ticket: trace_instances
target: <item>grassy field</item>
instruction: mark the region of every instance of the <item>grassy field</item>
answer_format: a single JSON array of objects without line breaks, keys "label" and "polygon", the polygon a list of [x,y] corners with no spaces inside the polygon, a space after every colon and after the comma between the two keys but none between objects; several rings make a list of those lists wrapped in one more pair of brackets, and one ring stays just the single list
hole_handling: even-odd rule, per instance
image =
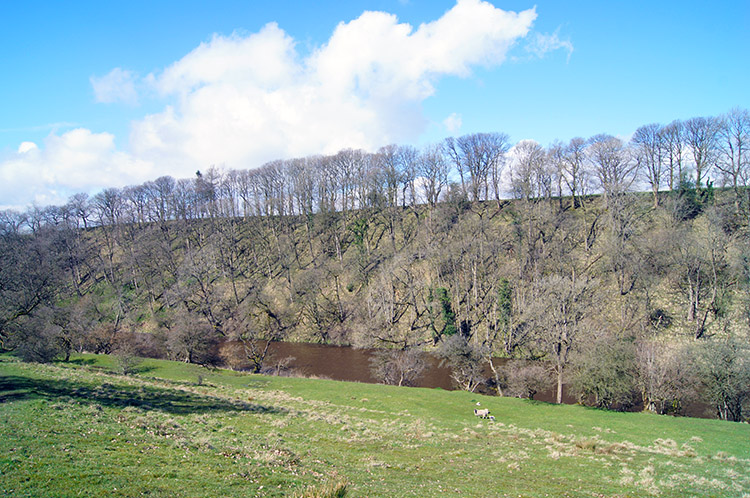
[{"label": "grassy field", "polygon": [[[750,497],[750,425],[708,420],[663,417],[637,413],[612,413],[575,406],[564,406],[454,392],[306,379],[253,376],[164,361],[145,360],[136,376],[115,375],[110,357],[85,355],[54,365],[23,364],[8,356],[0,357],[0,497],[128,496],[213,497],[293,496],[346,482],[349,497],[394,496],[571,496]],[[495,422],[474,418],[473,410],[478,402],[496,417]]]}]

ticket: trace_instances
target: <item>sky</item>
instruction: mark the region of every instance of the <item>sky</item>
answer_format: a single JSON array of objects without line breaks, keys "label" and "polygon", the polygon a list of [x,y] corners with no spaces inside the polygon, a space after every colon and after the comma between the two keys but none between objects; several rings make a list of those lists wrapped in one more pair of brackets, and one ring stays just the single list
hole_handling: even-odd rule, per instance
[{"label": "sky", "polygon": [[62,204],[73,194],[142,183],[166,175],[184,179],[212,166],[227,169],[255,168],[271,160],[330,153],[349,147],[373,151],[390,143],[421,147],[447,137],[479,132],[504,132],[514,141],[533,139],[542,144],[605,133],[627,138],[642,124],[721,114],[735,107],[750,108],[750,4],[749,0],[707,1],[592,1],[372,0],[299,2],[197,1],[0,1],[0,209]]}]

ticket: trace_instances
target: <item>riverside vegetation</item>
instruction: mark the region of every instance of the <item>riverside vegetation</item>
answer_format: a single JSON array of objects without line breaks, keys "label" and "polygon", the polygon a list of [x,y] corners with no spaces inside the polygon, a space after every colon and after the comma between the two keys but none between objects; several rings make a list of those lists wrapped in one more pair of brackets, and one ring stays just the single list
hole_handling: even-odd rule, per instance
[{"label": "riverside vegetation", "polygon": [[[463,390],[532,397],[550,374],[561,401],[564,381],[584,404],[623,410],[640,402],[652,413],[681,413],[685,403],[699,396],[717,418],[738,421],[747,419],[750,381],[750,197],[747,143],[750,120],[747,110],[735,109],[725,115],[640,127],[628,143],[606,134],[543,147],[530,140],[511,145],[503,133],[482,133],[453,138],[420,151],[408,146],[388,146],[375,153],[347,149],[333,155],[272,162],[252,171],[209,169],[188,180],[164,177],[131,187],[107,189],[92,197],[78,193],[66,205],[0,213],[0,347],[28,360],[45,362],[83,352],[114,354],[124,369],[135,356],[163,357],[207,365],[245,366],[258,373],[269,366],[268,344],[281,340],[383,348],[372,369],[381,381],[409,386],[419,374],[419,351],[434,351],[451,367],[455,384]],[[500,365],[499,357],[520,361]]]},{"label": "riverside vegetation", "polygon": [[[0,494],[11,497],[130,496],[180,497],[247,496],[508,496],[709,497],[750,495],[749,425],[715,420],[663,417],[648,413],[625,413],[452,391],[254,375],[161,360],[145,360],[131,376],[120,375],[112,356],[87,354],[51,364],[23,363],[7,355],[0,356]],[[471,410],[479,403],[495,415],[495,422],[476,418]]]}]

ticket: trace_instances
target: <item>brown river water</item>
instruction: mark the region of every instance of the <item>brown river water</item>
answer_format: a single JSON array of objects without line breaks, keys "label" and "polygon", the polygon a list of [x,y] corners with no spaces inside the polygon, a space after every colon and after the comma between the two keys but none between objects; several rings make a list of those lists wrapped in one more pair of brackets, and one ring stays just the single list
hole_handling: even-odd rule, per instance
[{"label": "brown river water", "polygon": [[[351,347],[304,343],[276,342],[271,345],[270,356],[265,363],[267,369],[273,373],[277,364],[285,364],[281,375],[288,375],[320,378],[343,381],[370,383],[377,383],[370,370],[370,360],[376,350],[368,349],[356,349]],[[428,366],[414,387],[437,388],[448,390],[456,389],[450,376],[450,369],[441,363],[440,359],[428,353],[423,353]],[[714,418],[708,406],[701,403],[690,403],[684,409],[683,414],[691,417]],[[546,402],[555,402],[556,387],[536,394],[534,400]],[[568,392],[567,386],[563,385],[563,403],[575,404],[578,400]],[[630,408],[631,411],[639,411],[644,408],[639,404]],[[491,373],[488,364],[485,368],[485,376],[490,379]],[[500,364],[505,364],[509,360],[499,360]],[[494,392],[484,391],[483,394],[494,394]]]},{"label": "brown river water", "polygon": [[[370,369],[370,360],[376,350],[368,349],[356,349],[351,347],[304,343],[276,342],[271,345],[270,352],[271,358],[264,363],[270,368],[289,357],[289,361],[285,362],[285,372],[297,376],[313,377],[344,381],[371,383],[378,383],[377,379],[372,376]],[[440,359],[428,353],[423,353],[427,367],[414,387],[437,388],[448,390],[456,389],[450,376],[451,372],[449,367],[442,365]],[[535,399],[540,401],[555,402],[555,388],[536,394]],[[564,387],[563,402],[568,403],[575,403],[576,399],[567,394]],[[485,369],[486,378],[492,375],[488,365]],[[500,360],[502,365],[506,360]]]}]

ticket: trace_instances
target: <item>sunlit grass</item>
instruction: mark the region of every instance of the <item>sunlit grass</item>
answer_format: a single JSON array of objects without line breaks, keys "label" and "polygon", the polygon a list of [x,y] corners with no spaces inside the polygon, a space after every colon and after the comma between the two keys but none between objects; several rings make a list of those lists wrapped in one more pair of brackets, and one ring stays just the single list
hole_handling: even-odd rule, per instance
[{"label": "sunlit grass", "polygon": [[[750,493],[750,426],[713,420],[663,417],[636,413],[618,413],[456,392],[305,379],[253,376],[158,360],[145,360],[136,375],[127,377],[111,373],[114,365],[109,357],[86,355],[67,363],[43,366],[19,363],[9,357],[0,358],[0,474],[1,496],[322,496],[329,492],[358,496],[680,496],[742,496]],[[496,422],[473,417],[477,402],[491,410]]]}]

